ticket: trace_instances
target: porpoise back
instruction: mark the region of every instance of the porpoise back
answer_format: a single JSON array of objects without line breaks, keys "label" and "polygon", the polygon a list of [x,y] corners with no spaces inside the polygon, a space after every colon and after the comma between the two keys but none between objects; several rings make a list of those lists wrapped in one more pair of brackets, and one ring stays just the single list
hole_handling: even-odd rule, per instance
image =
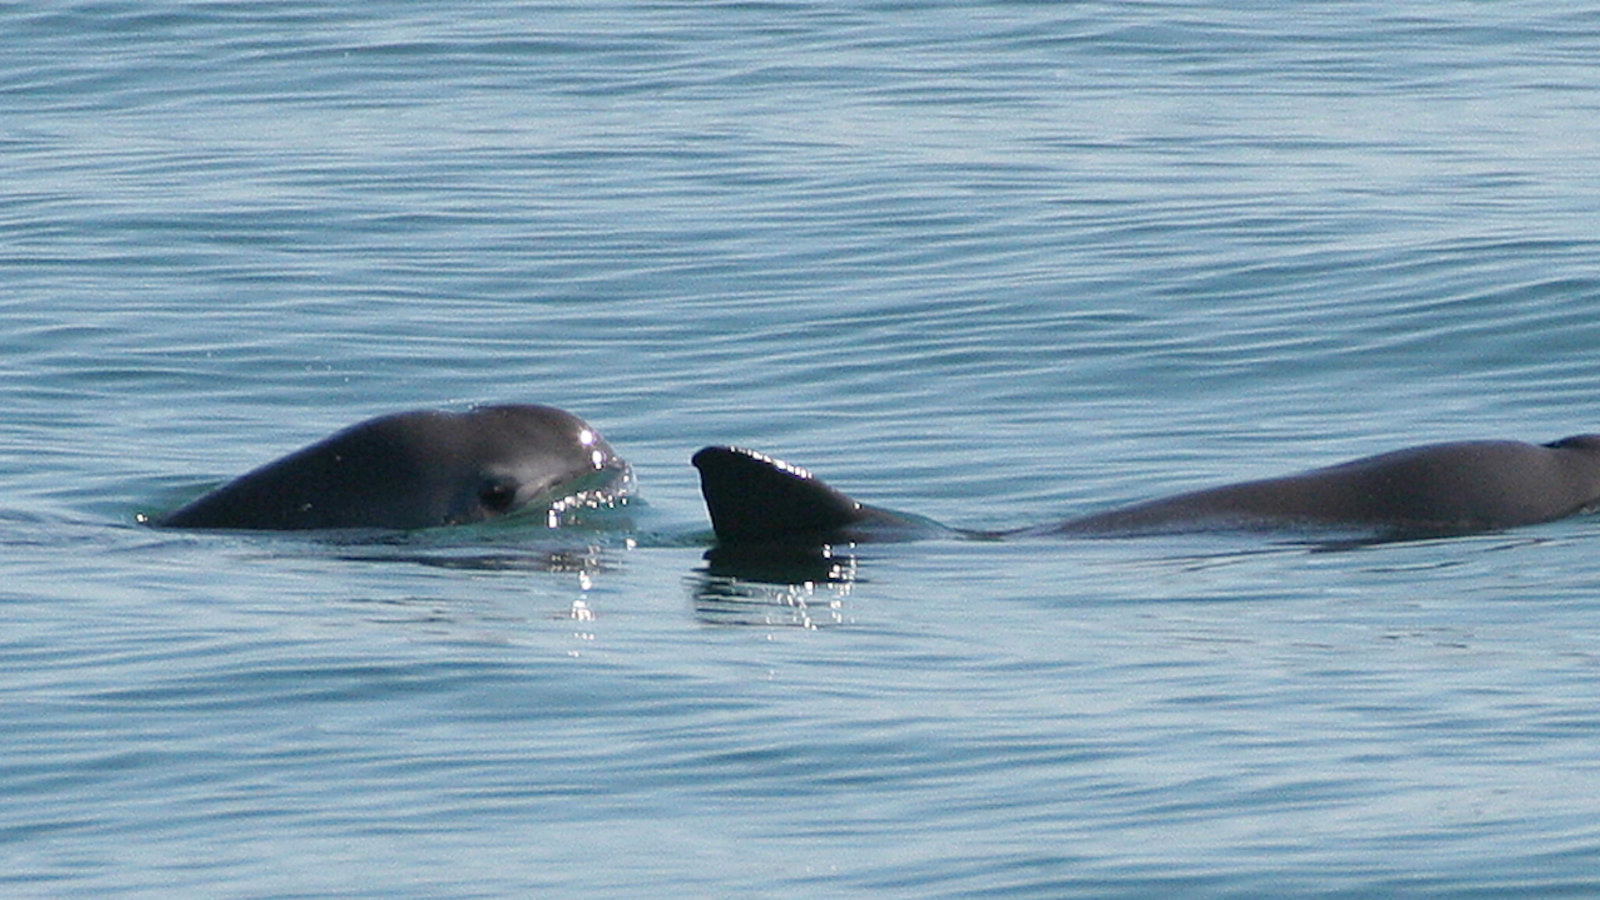
[{"label": "porpoise back", "polygon": [[1522,526],[1562,518],[1592,507],[1600,498],[1600,436],[1581,435],[1542,445],[1510,441],[1479,441],[1436,444],[1399,450],[1292,475],[1246,482],[1187,493],[1070,520],[1048,529],[1060,533],[1141,533],[1208,528],[1297,528],[1351,527],[1398,534],[1460,534]]},{"label": "porpoise back", "polygon": [[[1436,444],[1395,451],[1293,475],[1225,485],[1011,532],[954,531],[968,536],[995,537],[1024,534],[1111,536],[1210,530],[1355,529],[1383,537],[1461,534],[1533,524],[1592,510],[1600,503],[1600,435],[1580,435],[1541,445],[1509,441],[1482,441]],[[953,532],[927,519],[868,506],[825,484],[805,470],[750,450],[709,446],[693,456],[715,532],[720,542],[836,539],[857,541],[896,540]]]}]

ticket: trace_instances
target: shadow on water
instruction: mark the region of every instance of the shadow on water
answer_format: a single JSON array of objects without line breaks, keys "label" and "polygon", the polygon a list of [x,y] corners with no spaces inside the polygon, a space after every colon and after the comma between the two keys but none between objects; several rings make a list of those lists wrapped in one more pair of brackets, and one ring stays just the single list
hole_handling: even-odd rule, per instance
[{"label": "shadow on water", "polygon": [[701,621],[709,625],[818,628],[847,623],[844,604],[858,578],[857,558],[842,545],[767,544],[750,546],[722,545],[711,547],[704,556],[707,565],[689,578],[695,613]]},{"label": "shadow on water", "polygon": [[[857,556],[855,544],[767,543],[714,545],[703,555],[707,564],[688,579],[696,616],[706,624],[817,627],[847,622],[844,603],[858,583],[867,583],[862,570],[867,561]],[[1074,546],[1109,540],[1146,545],[1133,556],[1148,565],[1199,571],[1265,557],[1351,555],[1353,564],[1380,571],[1396,564],[1396,557],[1382,555],[1383,550],[1471,543],[1478,552],[1546,542],[1549,537],[1501,532],[1410,531],[1361,534],[1350,530],[1270,534],[1250,529],[1226,532],[1080,537],[1066,541],[1031,536],[1017,540],[1041,543],[1066,559]],[[1434,567],[1461,564],[1459,557],[1429,562]],[[1366,563],[1353,563],[1356,554],[1379,553]]]}]

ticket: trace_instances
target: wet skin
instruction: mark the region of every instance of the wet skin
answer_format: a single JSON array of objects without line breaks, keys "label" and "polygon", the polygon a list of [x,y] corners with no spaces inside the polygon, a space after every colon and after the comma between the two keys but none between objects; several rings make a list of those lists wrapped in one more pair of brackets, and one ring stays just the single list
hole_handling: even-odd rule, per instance
[{"label": "wet skin", "polygon": [[717,538],[722,543],[904,540],[943,534],[989,537],[1047,534],[1105,536],[1221,530],[1355,530],[1385,538],[1464,534],[1545,522],[1588,511],[1600,504],[1600,435],[1578,435],[1543,445],[1509,441],[1474,441],[1413,447],[1290,475],[1190,492],[1041,526],[1006,532],[979,532],[948,528],[928,519],[869,506],[823,483],[805,470],[746,449],[708,446],[693,457]]},{"label": "wet skin", "polygon": [[398,413],[364,421],[248,473],[153,521],[154,525],[177,528],[283,530],[375,528],[412,529],[478,522],[530,509],[553,508],[581,497],[617,498],[626,495],[633,481],[629,467],[593,428],[572,414],[545,405],[484,406],[464,412],[426,410]]}]

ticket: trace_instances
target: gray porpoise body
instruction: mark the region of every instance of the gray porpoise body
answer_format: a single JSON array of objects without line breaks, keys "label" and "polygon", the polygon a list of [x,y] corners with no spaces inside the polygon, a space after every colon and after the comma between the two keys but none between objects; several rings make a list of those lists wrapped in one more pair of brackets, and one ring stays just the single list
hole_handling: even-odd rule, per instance
[{"label": "gray porpoise body", "polygon": [[1135,533],[1173,530],[1174,524],[1198,527],[1351,527],[1405,533],[1467,533],[1526,525],[1563,518],[1591,508],[1600,500],[1600,436],[1581,435],[1542,445],[1510,441],[1483,441],[1437,444],[1399,450],[1297,474],[1205,489],[1069,520],[1048,530],[1059,533]]},{"label": "gray porpoise body", "polygon": [[865,505],[819,481],[808,472],[750,450],[709,446],[694,456],[714,530],[722,543],[810,540],[832,537],[860,541],[909,539],[943,532],[985,537],[1053,534],[1111,536],[1217,530],[1355,529],[1381,537],[1465,534],[1544,522],[1595,509],[1600,503],[1600,435],[1580,435],[1541,445],[1508,441],[1480,441],[1429,445],[1391,452],[1292,475],[1227,485],[1127,506],[1050,525],[1007,532],[975,532],[950,529],[921,518]]},{"label": "gray porpoise body", "polygon": [[592,427],[564,410],[534,405],[498,405],[457,412],[426,410],[397,413],[364,421],[248,473],[155,520],[159,526],[207,529],[295,530],[372,528],[409,529],[477,522],[527,508],[553,505],[584,496],[617,500],[631,488],[631,469]]}]

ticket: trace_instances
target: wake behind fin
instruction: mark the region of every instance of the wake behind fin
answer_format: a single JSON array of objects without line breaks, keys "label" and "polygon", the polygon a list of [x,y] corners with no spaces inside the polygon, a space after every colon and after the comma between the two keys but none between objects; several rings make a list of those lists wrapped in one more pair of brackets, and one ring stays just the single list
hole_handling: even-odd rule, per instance
[{"label": "wake behind fin", "polygon": [[717,538],[723,542],[774,542],[824,538],[875,514],[853,499],[818,480],[806,470],[750,450],[715,445],[696,452],[691,461],[699,472],[702,490]]}]

